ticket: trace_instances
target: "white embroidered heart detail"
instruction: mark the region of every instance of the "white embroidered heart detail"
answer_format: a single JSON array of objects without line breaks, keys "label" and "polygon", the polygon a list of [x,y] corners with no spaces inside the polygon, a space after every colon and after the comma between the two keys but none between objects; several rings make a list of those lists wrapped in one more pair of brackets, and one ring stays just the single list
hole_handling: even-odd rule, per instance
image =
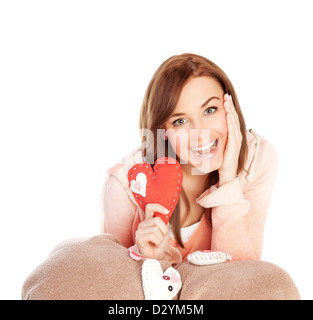
[{"label": "white embroidered heart detail", "polygon": [[182,284],[180,275],[177,270],[171,267],[165,270],[164,274],[160,264],[156,259],[148,259],[143,262],[142,268],[142,277],[144,293],[146,300],[171,300],[177,295],[181,288]]},{"label": "white embroidered heart detail", "polygon": [[143,197],[147,196],[146,195],[146,194],[147,176],[143,173],[139,173],[136,177],[136,180],[131,180],[131,182],[130,189],[135,193],[139,194]]}]

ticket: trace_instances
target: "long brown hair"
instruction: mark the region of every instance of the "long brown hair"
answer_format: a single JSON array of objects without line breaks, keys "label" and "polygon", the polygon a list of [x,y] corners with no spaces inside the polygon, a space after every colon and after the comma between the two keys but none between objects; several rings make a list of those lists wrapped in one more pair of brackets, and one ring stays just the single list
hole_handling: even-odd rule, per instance
[{"label": "long brown hair", "polygon": [[[143,154],[146,159],[151,159],[155,162],[157,157],[159,145],[164,145],[164,141],[161,141],[157,134],[157,130],[162,128],[173,112],[179,100],[183,87],[190,78],[205,76],[213,78],[219,82],[224,92],[230,94],[233,100],[234,106],[239,118],[241,134],[242,134],[242,144],[239,156],[237,174],[243,169],[247,154],[246,126],[235,90],[231,82],[222,69],[208,59],[204,57],[194,54],[187,53],[173,56],[161,64],[154,74],[147,88],[140,113],[140,129],[149,129],[153,134],[151,141],[147,140],[147,136],[142,134]],[[181,247],[184,247],[180,235],[180,202],[179,200],[170,221],[174,229],[175,238]],[[218,170],[209,173],[208,186],[209,187],[218,182]],[[171,146],[167,139],[165,142],[165,154],[162,156],[168,156]],[[187,197],[182,188],[180,197]]]}]

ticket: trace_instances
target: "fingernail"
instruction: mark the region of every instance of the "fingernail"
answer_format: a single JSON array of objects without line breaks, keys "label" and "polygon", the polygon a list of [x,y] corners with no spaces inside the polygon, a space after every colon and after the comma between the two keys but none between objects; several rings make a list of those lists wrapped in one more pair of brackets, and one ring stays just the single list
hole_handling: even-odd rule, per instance
[{"label": "fingernail", "polygon": [[228,94],[228,100],[231,101],[232,101],[232,98],[230,94]]},{"label": "fingernail", "polygon": [[227,109],[229,110],[230,106],[228,102],[226,100],[225,104]]},{"label": "fingernail", "polygon": [[170,211],[167,209],[165,208],[161,211],[165,214],[168,214]]}]

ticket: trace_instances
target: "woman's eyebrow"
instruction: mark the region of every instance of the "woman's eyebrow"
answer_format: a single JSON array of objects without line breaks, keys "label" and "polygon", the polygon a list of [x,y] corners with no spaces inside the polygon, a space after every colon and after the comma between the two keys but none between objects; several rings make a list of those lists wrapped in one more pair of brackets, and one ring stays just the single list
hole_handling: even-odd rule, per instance
[{"label": "woman's eyebrow", "polygon": [[[212,96],[201,105],[201,109],[205,107],[211,100],[216,99],[220,100],[220,98],[216,96]],[[183,116],[187,114],[184,113],[177,113],[173,114],[169,117],[171,118],[179,116]]]},{"label": "woman's eyebrow", "polygon": [[202,104],[201,108],[205,107],[211,100],[216,99],[220,100],[220,98],[216,96],[213,96],[211,97],[206,101]]}]

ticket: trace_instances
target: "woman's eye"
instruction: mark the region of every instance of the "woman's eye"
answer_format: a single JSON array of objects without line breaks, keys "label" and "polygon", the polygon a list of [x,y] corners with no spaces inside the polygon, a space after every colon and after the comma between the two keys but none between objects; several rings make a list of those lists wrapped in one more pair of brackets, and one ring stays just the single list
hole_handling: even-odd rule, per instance
[{"label": "woman's eye", "polygon": [[173,123],[174,126],[179,126],[187,122],[186,121],[186,120],[182,118],[181,119],[175,120]]},{"label": "woman's eye", "polygon": [[214,113],[217,109],[217,107],[208,107],[210,108],[206,109],[205,114],[210,114]]}]

